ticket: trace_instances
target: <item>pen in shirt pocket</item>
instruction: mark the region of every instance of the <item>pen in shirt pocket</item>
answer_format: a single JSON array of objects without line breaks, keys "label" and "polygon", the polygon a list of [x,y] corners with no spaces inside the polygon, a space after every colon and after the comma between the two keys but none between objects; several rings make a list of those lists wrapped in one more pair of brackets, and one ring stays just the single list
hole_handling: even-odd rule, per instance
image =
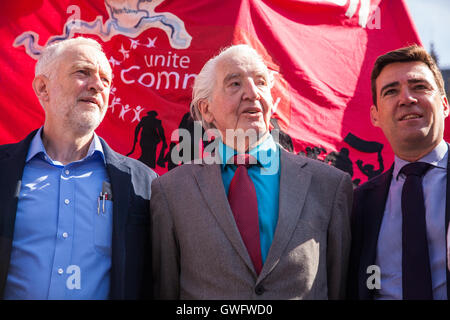
[{"label": "pen in shirt pocket", "polygon": [[106,212],[105,211],[105,200],[109,200],[112,201],[113,199],[111,188],[111,184],[109,182],[105,181],[104,181],[102,185],[102,190],[99,195],[97,203],[98,205],[97,210],[98,208],[97,213],[100,214],[100,207],[102,207],[102,213]]}]

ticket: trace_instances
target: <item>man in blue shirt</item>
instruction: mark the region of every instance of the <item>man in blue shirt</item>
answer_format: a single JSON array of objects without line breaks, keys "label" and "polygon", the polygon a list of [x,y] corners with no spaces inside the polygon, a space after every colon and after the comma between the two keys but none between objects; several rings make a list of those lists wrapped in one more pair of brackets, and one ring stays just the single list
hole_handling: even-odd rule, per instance
[{"label": "man in blue shirt", "polygon": [[[371,76],[373,104],[370,109],[371,123],[382,130],[395,155],[394,163],[389,170],[365,183],[356,189],[352,217],[352,244],[349,277],[349,297],[353,299],[402,300],[446,300],[450,295],[450,273],[448,267],[448,227],[450,219],[450,199],[448,143],[444,139],[445,118],[449,115],[449,105],[442,76],[432,56],[422,47],[413,45],[388,52],[378,57],[374,64]],[[423,165],[427,170],[412,175],[407,168],[412,168]],[[417,176],[416,193],[411,193],[410,176]]]},{"label": "man in blue shirt", "polygon": [[323,163],[287,152],[276,143],[269,131],[269,122],[273,105],[271,93],[273,82],[270,72],[257,52],[247,45],[236,45],[228,48],[207,62],[195,80],[191,112],[194,119],[201,122],[207,132],[216,136],[214,142],[205,147],[204,160],[180,166],[153,181],[151,199],[154,293],[157,299],[338,299],[344,297],[350,241],[350,226],[349,215],[352,198],[352,184],[349,175]]},{"label": "man in blue shirt", "polygon": [[116,153],[94,131],[102,121],[108,108],[108,100],[112,76],[112,70],[100,44],[94,40],[80,37],[59,42],[46,47],[37,62],[33,88],[45,112],[45,122],[41,128],[34,131],[19,143],[0,146],[0,287],[0,297],[7,299],[137,299],[151,296],[150,284],[149,203],[151,182],[157,174],[138,161]]}]

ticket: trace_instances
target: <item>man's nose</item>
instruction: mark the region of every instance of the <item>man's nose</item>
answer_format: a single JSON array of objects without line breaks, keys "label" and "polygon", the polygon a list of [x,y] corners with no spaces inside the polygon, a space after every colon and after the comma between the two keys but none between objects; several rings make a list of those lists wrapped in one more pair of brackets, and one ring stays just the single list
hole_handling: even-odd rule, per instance
[{"label": "man's nose", "polygon": [[399,99],[401,100],[399,101],[400,105],[404,105],[406,106],[414,104],[418,102],[418,101],[414,94],[408,87],[405,87],[400,90]]},{"label": "man's nose", "polygon": [[248,79],[250,80],[246,81],[244,89],[244,98],[250,99],[253,100],[258,100],[260,99],[260,95],[258,87],[252,79]]},{"label": "man's nose", "polygon": [[104,90],[107,86],[103,80],[101,75],[97,73],[93,73],[90,78],[89,81],[89,90],[93,90],[96,92],[100,92]]}]

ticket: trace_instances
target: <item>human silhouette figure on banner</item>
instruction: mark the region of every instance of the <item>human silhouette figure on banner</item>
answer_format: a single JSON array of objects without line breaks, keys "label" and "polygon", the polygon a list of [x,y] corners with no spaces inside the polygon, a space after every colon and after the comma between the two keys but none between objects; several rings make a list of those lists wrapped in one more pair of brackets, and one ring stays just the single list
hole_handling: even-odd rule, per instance
[{"label": "human silhouette figure on banner", "polygon": [[353,170],[353,164],[349,157],[349,149],[344,147],[342,148],[341,148],[339,152],[334,152],[336,151],[331,152],[325,157],[324,161],[341,170],[350,174],[352,178],[354,173]]},{"label": "human silhouette figure on banner", "polygon": [[175,148],[177,145],[177,143],[173,141],[172,141],[169,146],[169,149],[164,158],[164,166],[165,168],[165,163],[169,164],[168,165],[168,169],[169,171],[174,168],[178,166],[178,164],[173,162],[172,159],[171,155],[173,148]]},{"label": "human silhouette figure on banner", "polygon": [[[201,124],[193,120],[189,111],[182,116],[178,129],[183,129],[189,131],[190,154],[184,155],[185,148],[181,148],[179,152],[179,156],[184,160],[180,164],[200,158],[201,150],[201,146],[200,141],[204,135],[205,131]],[[185,145],[184,141],[185,137],[184,135],[179,135],[179,139],[178,143],[171,141],[169,149],[163,161],[168,163],[168,170],[172,169],[178,165],[178,163],[174,163],[171,156],[173,148],[175,148],[179,145]],[[195,137],[193,132],[201,132],[201,137]],[[207,146],[209,142],[203,141],[203,147]],[[194,128],[198,125],[197,129]]]},{"label": "human silhouette figure on banner", "polygon": [[[128,156],[134,153],[136,145],[138,141],[141,148],[141,156],[137,159],[152,168],[155,168],[157,163],[160,167],[165,167],[164,159],[165,151],[167,147],[167,144],[165,140],[164,130],[160,120],[155,117],[159,114],[155,111],[149,111],[146,116],[143,117],[137,125],[135,130],[134,141],[132,149],[127,155]],[[156,156],[157,147],[162,141],[162,147],[159,154],[158,161],[156,162],[157,157]],[[140,133],[140,139],[138,138]]]},{"label": "human silhouette figure on banner", "polygon": [[363,161],[361,160],[357,160],[356,163],[358,167],[364,175],[365,175],[370,179],[382,173],[384,169],[383,160],[380,152],[379,151],[378,156],[378,161],[380,165],[378,170],[374,170],[374,165],[371,164],[367,164],[363,165]]},{"label": "human silhouette figure on banner", "polygon": [[379,166],[378,170],[375,170],[375,166],[372,164],[363,164],[363,161],[359,159],[356,163],[361,172],[365,175],[370,179],[382,173],[384,169],[384,165],[383,160],[381,153],[383,148],[383,144],[373,141],[366,141],[357,137],[351,133],[348,133],[344,140],[346,142],[353,148],[362,152],[369,153],[377,153],[377,158]]},{"label": "human silhouette figure on banner", "polygon": [[306,153],[302,151],[301,151],[297,154],[305,156],[308,158],[322,161],[323,160],[318,159],[318,156],[323,153],[326,153],[326,149],[322,148],[324,147],[319,147],[315,146],[312,148],[308,146],[308,147],[305,148]]},{"label": "human silhouette figure on banner", "polygon": [[[271,134],[275,137],[273,138],[278,138],[276,142],[277,142],[285,149],[290,152],[294,151],[293,143],[291,138],[288,134],[281,130],[281,129],[278,123],[278,119],[274,118],[271,118],[270,121],[271,125],[275,128],[271,130]],[[274,133],[277,131],[278,135]]]}]

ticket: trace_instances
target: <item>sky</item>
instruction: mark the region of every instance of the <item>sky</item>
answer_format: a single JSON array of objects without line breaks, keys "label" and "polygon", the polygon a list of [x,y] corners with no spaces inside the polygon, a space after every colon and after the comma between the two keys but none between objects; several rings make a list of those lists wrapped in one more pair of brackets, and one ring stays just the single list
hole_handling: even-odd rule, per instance
[{"label": "sky", "polygon": [[413,19],[424,47],[429,51],[431,47],[431,43],[434,42],[434,49],[437,54],[439,67],[442,69],[450,69],[450,0],[405,0]]}]

